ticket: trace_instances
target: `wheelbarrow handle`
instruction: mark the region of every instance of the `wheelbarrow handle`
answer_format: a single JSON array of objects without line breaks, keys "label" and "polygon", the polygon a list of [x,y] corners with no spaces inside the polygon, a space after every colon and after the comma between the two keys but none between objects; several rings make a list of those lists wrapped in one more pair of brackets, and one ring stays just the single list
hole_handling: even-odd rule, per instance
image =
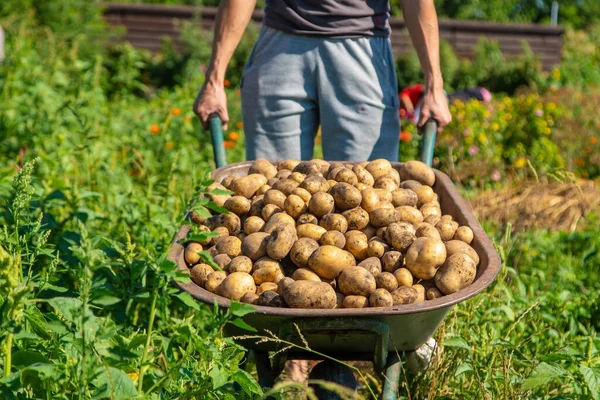
[{"label": "wheelbarrow handle", "polygon": [[209,126],[212,144],[213,148],[214,159],[217,169],[227,165],[227,161],[225,151],[223,136],[222,125],[222,121],[217,113],[214,113],[209,116]]},{"label": "wheelbarrow handle", "polygon": [[436,136],[438,125],[437,121],[433,119],[429,119],[425,124],[423,134],[423,140],[421,149],[420,154],[420,160],[424,163],[431,167],[433,159]]}]

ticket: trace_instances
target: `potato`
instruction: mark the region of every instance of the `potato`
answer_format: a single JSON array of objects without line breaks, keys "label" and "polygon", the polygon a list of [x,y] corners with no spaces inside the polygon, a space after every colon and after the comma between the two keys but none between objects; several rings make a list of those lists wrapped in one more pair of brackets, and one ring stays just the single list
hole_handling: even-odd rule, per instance
[{"label": "potato", "polygon": [[466,243],[461,240],[450,240],[446,242],[446,257],[450,257],[453,254],[460,253],[464,253],[470,257],[474,262],[475,260],[475,265],[479,265],[479,254],[470,246]]},{"label": "potato", "polygon": [[423,221],[424,218],[421,212],[417,209],[413,207],[409,206],[400,206],[395,209],[399,216],[400,221],[407,222],[411,224],[415,225]]},{"label": "potato", "polygon": [[218,255],[218,250],[217,252],[216,246],[213,246],[206,250],[209,256],[213,258]]},{"label": "potato", "polygon": [[281,171],[280,169],[274,177],[275,178],[278,180],[283,180],[290,179],[292,172],[291,170],[282,169]]},{"label": "potato", "polygon": [[376,236],[370,238],[368,243],[367,254],[370,257],[374,257],[381,258],[386,252],[390,251],[389,245],[382,239]]},{"label": "potato", "polygon": [[420,161],[415,160],[411,160],[403,164],[400,170],[400,176],[402,181],[411,180],[415,180],[419,182],[424,185],[433,186],[435,182],[435,175],[433,169],[424,163]]},{"label": "potato", "polygon": [[224,204],[224,208],[233,213],[239,216],[241,216],[249,212],[251,204],[250,200],[245,197],[241,196],[233,196],[226,200]]},{"label": "potato", "polygon": [[288,306],[294,308],[323,309],[331,309],[335,307],[337,302],[337,298],[334,290],[328,283],[303,280],[301,281],[295,281],[283,289],[283,297]]},{"label": "potato", "polygon": [[451,294],[459,291],[467,287],[473,282],[476,276],[477,268],[474,260],[464,253],[457,253],[450,256],[438,270],[435,276],[435,285],[445,294]]},{"label": "potato", "polygon": [[344,211],[342,214],[346,219],[349,230],[359,230],[364,228],[368,225],[369,221],[369,215],[365,210],[360,207],[356,207],[349,210]]},{"label": "potato", "polygon": [[405,252],[412,244],[416,238],[413,227],[406,223],[393,223],[388,226],[384,236],[384,240],[393,248],[398,251]]},{"label": "potato", "polygon": [[224,271],[214,271],[208,275],[204,287],[207,291],[218,294],[218,290],[220,285],[227,275]]},{"label": "potato", "polygon": [[255,304],[259,297],[260,296],[255,293],[245,293],[240,300],[240,302],[248,304]]},{"label": "potato", "polygon": [[241,228],[241,221],[239,217],[232,213],[227,214],[220,214],[215,216],[214,223],[215,228],[222,227],[227,228],[229,234],[234,235],[240,232]]},{"label": "potato", "polygon": [[251,216],[246,218],[243,225],[244,227],[244,232],[248,235],[253,233],[258,232],[264,227],[265,223],[265,221],[261,218],[257,216]]},{"label": "potato", "polygon": [[267,179],[264,175],[258,174],[250,174],[246,176],[239,177],[233,180],[231,184],[231,189],[236,195],[240,195],[245,197],[249,199],[254,196],[258,189],[263,185],[267,183]]},{"label": "potato", "polygon": [[345,296],[342,302],[343,309],[344,308],[364,308],[368,307],[369,303],[367,297],[362,296],[358,295],[351,295],[349,296]]},{"label": "potato", "polygon": [[[281,179],[276,176],[276,177],[269,179],[265,185],[261,186],[255,195],[264,194],[265,191],[266,193],[265,187],[272,188],[273,185],[281,180]],[[260,190],[263,193],[259,193]],[[261,189],[262,187],[262,191]]]},{"label": "potato", "polygon": [[229,189],[230,184],[232,183],[235,178],[234,176],[227,176],[220,182],[225,188]]},{"label": "potato", "polygon": [[415,180],[406,180],[402,179],[400,186],[400,188],[405,189],[409,189],[414,191],[414,189],[418,187],[423,186],[421,183]]},{"label": "potato", "polygon": [[276,260],[273,259],[267,256],[265,256],[255,261],[252,267],[252,273],[262,268],[267,267],[273,268],[276,269],[282,269],[280,261]]},{"label": "potato", "polygon": [[190,273],[190,277],[192,281],[200,287],[204,287],[208,277],[214,271],[212,267],[207,264],[202,263],[198,264],[191,268]]},{"label": "potato", "polygon": [[359,231],[366,235],[367,239],[367,240],[371,240],[372,238],[376,237],[376,235],[378,228],[369,223],[366,227]]},{"label": "potato", "polygon": [[362,200],[362,196],[360,191],[349,183],[340,182],[335,185],[331,188],[330,192],[335,202],[336,207],[341,210],[348,210],[357,207],[361,204]]},{"label": "potato", "polygon": [[388,290],[381,288],[374,290],[369,297],[369,307],[389,307],[393,306],[394,301],[392,296]]},{"label": "potato", "polygon": [[278,289],[277,287],[277,292],[280,296],[281,295],[283,294],[283,290],[292,283],[295,282],[293,281],[295,280],[290,277],[284,277],[277,283]]},{"label": "potato", "polygon": [[238,256],[232,259],[228,265],[227,264],[226,271],[229,273],[238,272],[242,272],[251,273],[253,268],[252,260],[249,257],[241,255],[243,256]]},{"label": "potato", "polygon": [[330,245],[326,245],[320,247],[313,252],[309,258],[308,263],[309,267],[322,278],[332,279],[337,277],[343,270],[356,264],[354,256],[349,252]]},{"label": "potato", "polygon": [[278,213],[282,213],[284,209],[282,209],[276,205],[272,204],[265,204],[265,205],[262,210],[261,215],[262,219],[266,221],[267,221],[274,215]]},{"label": "potato", "polygon": [[298,239],[295,228],[290,224],[284,224],[279,226],[272,232],[267,240],[267,254],[272,258],[276,260],[280,260],[287,256],[296,240]]},{"label": "potato", "polygon": [[412,288],[416,290],[418,294],[418,296],[415,302],[421,302],[425,301],[425,288],[423,285],[419,284],[416,284],[412,285]]},{"label": "potato", "polygon": [[267,184],[263,185],[257,190],[255,196],[260,195],[264,195],[267,191],[271,189],[271,186]]},{"label": "potato", "polygon": [[278,285],[272,282],[264,282],[257,288],[256,293],[258,295],[259,295],[266,291],[272,291],[277,292],[278,286]]},{"label": "potato", "polygon": [[370,272],[372,276],[378,276],[381,272],[382,271],[381,262],[377,257],[369,257],[359,263],[358,266],[363,268]]},{"label": "potato", "polygon": [[242,254],[250,258],[251,260],[255,261],[262,257],[266,255],[267,247],[267,240],[269,236],[269,233],[263,232],[258,232],[250,234],[246,237],[242,243]]},{"label": "potato", "polygon": [[386,175],[380,177],[376,179],[374,184],[373,187],[376,188],[380,189],[384,189],[389,192],[391,192],[397,189],[398,189],[398,185],[394,179],[390,176]]},{"label": "potato", "polygon": [[247,215],[248,216],[256,216],[261,218],[262,220],[261,214],[262,216],[262,211],[265,206],[263,195],[259,195],[261,196],[257,196],[252,199],[251,204],[250,210]]},{"label": "potato", "polygon": [[328,231],[320,238],[319,243],[321,245],[332,245],[338,247],[342,249],[346,246],[346,239],[343,233],[334,230],[332,231]]},{"label": "potato", "polygon": [[228,190],[223,185],[216,182],[215,182],[210,185],[207,188],[208,193],[207,196],[210,200],[216,204],[221,207],[223,207],[226,200],[230,198],[231,196],[230,194],[222,195],[215,194],[209,193],[215,190]]},{"label": "potato", "polygon": [[432,225],[425,222],[422,222],[418,227],[415,234],[417,238],[421,237],[425,237],[436,240],[441,241],[441,237],[438,230],[433,226]]},{"label": "potato", "polygon": [[391,293],[393,301],[393,306],[407,304],[411,304],[416,302],[418,298],[418,292],[413,287],[409,286],[402,286],[397,289]]},{"label": "potato", "polygon": [[269,189],[264,195],[263,199],[266,205],[271,204],[277,205],[276,206],[281,209],[284,209],[284,204],[286,199],[286,195],[282,192],[276,189]]},{"label": "potato", "polygon": [[433,226],[434,226],[441,220],[440,216],[434,215],[427,215],[429,216],[425,217],[423,222],[425,222]]},{"label": "potato", "polygon": [[219,254],[225,254],[232,258],[236,257],[241,254],[241,249],[242,241],[238,238],[234,236],[223,237],[216,245],[216,248]]},{"label": "potato", "polygon": [[375,277],[377,288],[381,288],[386,290],[389,292],[396,290],[399,286],[398,282],[396,278],[392,273],[388,272],[382,272]]},{"label": "potato", "polygon": [[423,216],[425,218],[431,216],[441,216],[442,214],[440,206],[437,203],[433,202],[429,202],[431,203],[426,203],[421,206],[419,210]]},{"label": "potato", "polygon": [[284,207],[283,208],[287,214],[289,214],[292,218],[297,219],[301,215],[307,212],[308,208],[306,203],[299,195],[292,194],[287,197],[284,203]]},{"label": "potato", "polygon": [[190,266],[196,264],[200,260],[200,256],[198,253],[203,251],[203,246],[200,244],[195,242],[191,242],[187,244],[187,245],[184,251],[184,258],[186,262]]},{"label": "potato", "polygon": [[293,160],[290,159],[282,161],[277,165],[277,169],[279,170],[286,169],[291,171],[295,169],[295,167],[301,162],[298,160]]},{"label": "potato", "polygon": [[379,197],[380,203],[391,203],[392,201],[392,192],[389,191],[385,189],[378,188],[374,188],[374,189]]},{"label": "potato", "polygon": [[393,272],[402,267],[404,262],[404,258],[403,254],[398,251],[387,251],[381,258],[382,266],[384,271],[389,272]]},{"label": "potato", "polygon": [[431,187],[426,185],[423,185],[418,187],[414,188],[414,192],[417,196],[418,200],[416,206],[420,208],[423,204],[429,203],[435,200],[437,196]]},{"label": "potato", "polygon": [[356,175],[351,169],[347,168],[343,167],[345,168],[341,168],[333,177],[333,181],[334,180],[341,183],[347,183],[353,186],[357,184],[358,183],[358,179]]},{"label": "potato", "polygon": [[346,233],[348,226],[347,220],[343,215],[334,213],[328,213],[321,217],[320,222],[319,220],[319,225],[328,231],[338,231],[342,233]]},{"label": "potato", "polygon": [[375,180],[381,176],[385,175],[391,171],[392,167],[389,161],[384,159],[378,159],[372,161],[367,164],[365,168],[372,176]]},{"label": "potato", "polygon": [[368,255],[367,251],[368,247],[368,241],[367,236],[363,233],[359,231],[348,231],[345,236],[346,242],[345,249],[347,250],[355,257],[359,260],[364,260]]},{"label": "potato", "polygon": [[413,190],[407,189],[398,188],[391,193],[392,197],[392,204],[396,207],[404,206],[408,206],[415,207],[418,201],[418,196]]},{"label": "potato", "polygon": [[451,220],[447,220],[441,219],[435,226],[439,233],[441,238],[444,242],[452,240],[456,231],[459,226],[457,222]]},{"label": "potato", "polygon": [[335,292],[336,296],[336,307],[334,308],[344,308],[343,306],[343,302],[345,298],[345,295],[341,294],[343,293]]},{"label": "potato", "polygon": [[253,277],[247,273],[243,272],[233,272],[225,277],[219,286],[218,294],[226,298],[234,300],[239,300],[247,293],[256,293],[256,286],[254,283]]},{"label": "potato", "polygon": [[319,218],[329,213],[333,212],[335,204],[333,196],[328,193],[322,192],[318,192],[313,194],[308,204],[308,210],[314,215]]},{"label": "potato", "polygon": [[423,237],[415,240],[408,250],[405,257],[406,268],[410,271],[415,278],[422,279],[430,279],[434,277],[438,268],[442,265],[446,258],[446,248],[443,242],[428,238]]},{"label": "potato", "polygon": [[288,178],[293,180],[299,183],[301,183],[306,179],[306,175],[299,172],[294,172],[290,174]]},{"label": "potato", "polygon": [[338,287],[340,291],[347,296],[350,295],[359,295],[367,297],[377,288],[375,279],[371,273],[366,269],[359,266],[355,266],[344,269],[337,278]]},{"label": "potato", "polygon": [[278,226],[282,225],[287,224],[291,225],[295,227],[296,221],[289,215],[285,213],[281,212],[273,215],[267,221],[262,230],[264,232],[269,234],[273,232]]},{"label": "potato", "polygon": [[287,196],[291,194],[300,184],[296,181],[292,179],[283,179],[274,183],[272,186],[273,189],[281,191],[285,195]]},{"label": "potato", "polygon": [[252,277],[256,285],[260,285],[265,282],[269,282],[278,283],[280,279],[284,279],[284,275],[282,271],[280,266],[268,265],[255,270],[252,274]]},{"label": "potato", "polygon": [[319,244],[313,239],[305,237],[297,240],[292,247],[290,254],[290,259],[296,266],[301,267],[308,267],[308,261],[313,252],[319,248]]},{"label": "potato", "polygon": [[443,296],[443,293],[436,287],[432,287],[434,288],[429,288],[426,293],[426,299],[429,300],[433,300]]},{"label": "potato", "polygon": [[361,191],[370,187],[371,186],[367,186],[367,185],[360,182],[355,185],[354,186],[360,191]]},{"label": "potato", "polygon": [[386,226],[392,223],[399,222],[400,220],[400,215],[395,209],[391,208],[379,208],[369,213],[369,219],[371,224],[376,227],[381,227]]},{"label": "potato", "polygon": [[325,178],[321,176],[315,175],[310,175],[298,186],[308,191],[313,196],[319,192],[328,192],[330,188],[329,184]]},{"label": "potato", "polygon": [[263,158],[258,158],[252,163],[248,171],[248,174],[260,174],[264,175],[268,179],[274,177],[278,172],[276,167],[272,163],[267,160]]},{"label": "potato", "polygon": [[[189,213],[189,218],[193,223],[197,225],[203,226],[205,225],[200,225],[203,224],[207,219],[208,218],[201,215],[197,212],[193,210]],[[208,229],[209,228],[205,226],[206,229],[207,228]]]},{"label": "potato", "polygon": [[453,239],[458,240],[460,240],[468,244],[470,244],[474,238],[474,234],[471,228],[467,226],[460,226],[456,231],[454,235]]},{"label": "potato", "polygon": [[355,174],[358,180],[358,182],[363,184],[367,186],[368,187],[372,187],[374,183],[374,179],[372,175],[366,169],[366,168],[358,164],[355,164],[352,168],[352,170]]},{"label": "potato", "polygon": [[227,266],[231,261],[231,257],[225,254],[217,254],[217,255],[213,257],[213,260],[221,269],[225,269]]},{"label": "potato", "polygon": [[312,239],[318,242],[322,236],[326,233],[326,230],[318,225],[312,224],[303,224],[297,226],[296,229],[298,238],[303,238],[307,237]]},{"label": "potato", "polygon": [[266,290],[260,294],[258,299],[256,300],[255,305],[259,306],[276,307],[286,307],[285,301],[277,292],[270,290]]},{"label": "potato", "polygon": [[298,217],[296,221],[297,225],[308,224],[313,224],[318,225],[318,221],[317,217],[312,214],[308,213],[305,213]]},{"label": "potato", "polygon": [[305,189],[298,187],[291,193],[293,194],[300,197],[307,204],[312,196],[310,192],[309,192]]},{"label": "potato", "polygon": [[294,271],[294,272],[291,277],[293,279],[296,281],[303,280],[308,280],[312,281],[321,282],[321,278],[319,276],[309,269],[305,268],[299,268]]},{"label": "potato", "polygon": [[412,286],[414,281],[413,276],[410,271],[406,268],[399,268],[393,272],[393,274],[397,281],[399,287],[404,286]]},{"label": "potato", "polygon": [[368,212],[371,212],[378,208],[379,208],[380,200],[379,195],[375,189],[371,188],[368,188],[361,191],[361,201],[360,206]]}]

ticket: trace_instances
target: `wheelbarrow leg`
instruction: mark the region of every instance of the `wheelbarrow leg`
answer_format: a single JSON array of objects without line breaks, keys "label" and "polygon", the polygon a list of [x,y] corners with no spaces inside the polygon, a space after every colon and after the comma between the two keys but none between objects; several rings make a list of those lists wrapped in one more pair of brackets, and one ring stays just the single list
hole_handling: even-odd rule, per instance
[{"label": "wheelbarrow leg", "polygon": [[259,383],[262,388],[271,388],[274,386],[275,378],[268,352],[254,351],[254,355],[258,377],[259,377]]},{"label": "wheelbarrow leg", "polygon": [[401,368],[401,360],[396,352],[390,352],[387,358],[387,363],[384,375],[384,384],[383,389],[381,395],[381,400],[393,400],[397,399],[397,395],[398,391]]}]

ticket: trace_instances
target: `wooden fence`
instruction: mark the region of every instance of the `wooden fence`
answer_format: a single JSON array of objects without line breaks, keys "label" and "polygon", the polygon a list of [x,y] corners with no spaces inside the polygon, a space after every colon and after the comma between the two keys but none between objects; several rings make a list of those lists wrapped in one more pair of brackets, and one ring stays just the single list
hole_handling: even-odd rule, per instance
[{"label": "wooden fence", "polygon": [[[522,53],[522,42],[526,41],[542,63],[543,68],[547,70],[561,61],[564,28],[545,25],[521,24],[509,24],[475,21],[449,20],[439,20],[440,36],[449,42],[459,57],[472,58],[475,45],[481,37],[497,40],[507,59]],[[214,25],[217,9],[212,7],[168,6],[141,4],[128,4],[108,3],[105,12],[105,20],[112,26],[124,26],[126,32],[124,39],[136,47],[156,51],[160,50],[162,37],[167,36],[172,38],[177,47],[181,44],[179,36],[182,21],[191,21],[195,19],[204,29],[211,29]],[[391,41],[396,55],[409,52],[413,48],[403,19],[391,18],[390,22],[392,29]],[[262,9],[253,13],[253,19],[258,26],[263,18]]]}]

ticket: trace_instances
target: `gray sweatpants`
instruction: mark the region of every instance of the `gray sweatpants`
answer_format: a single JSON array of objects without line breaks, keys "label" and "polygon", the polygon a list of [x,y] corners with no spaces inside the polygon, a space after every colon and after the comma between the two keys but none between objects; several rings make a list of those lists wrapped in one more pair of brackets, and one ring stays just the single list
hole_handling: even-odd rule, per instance
[{"label": "gray sweatpants", "polygon": [[331,39],[292,35],[264,26],[244,70],[241,86],[243,119],[246,145],[246,158],[250,160],[260,157],[273,160],[290,159],[312,159],[314,139],[319,126],[321,126],[323,154],[326,160],[362,161],[380,158],[397,161],[400,125],[398,113],[399,105],[393,55],[389,39],[380,37],[367,37],[352,39]]}]

